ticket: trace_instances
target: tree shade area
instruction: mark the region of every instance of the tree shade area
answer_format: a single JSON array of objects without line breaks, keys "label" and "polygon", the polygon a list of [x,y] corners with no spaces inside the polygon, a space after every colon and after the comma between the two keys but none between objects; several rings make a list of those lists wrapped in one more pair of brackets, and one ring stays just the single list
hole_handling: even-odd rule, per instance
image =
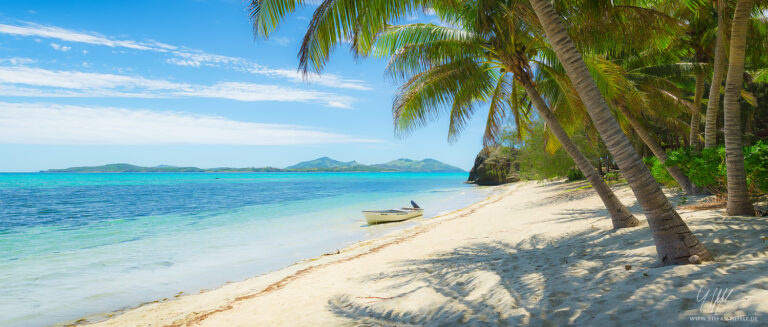
[{"label": "tree shade area", "polygon": [[[387,59],[386,75],[401,85],[392,106],[395,133],[403,137],[443,116],[448,122],[448,142],[454,141],[481,107],[488,110],[483,141],[487,153],[508,156],[503,169],[515,169],[516,178],[535,179],[566,177],[570,180],[586,178],[608,209],[614,228],[634,227],[639,222],[615,196],[608,182],[626,181],[646,215],[661,265],[682,264],[712,260],[712,256],[696,238],[662,191],[662,186],[677,187],[689,195],[712,193],[724,198],[728,215],[755,215],[754,203],[766,194],[768,158],[768,97],[768,20],[765,16],[768,1],[633,0],[621,1],[483,0],[469,1],[387,0],[374,2],[322,0],[311,19],[298,54],[300,71],[307,73],[322,72],[334,49],[347,46],[359,58],[374,57]],[[267,38],[284,22],[285,16],[306,3],[300,0],[253,0],[250,11],[256,36]],[[414,13],[434,16],[430,23],[410,22]]]}]

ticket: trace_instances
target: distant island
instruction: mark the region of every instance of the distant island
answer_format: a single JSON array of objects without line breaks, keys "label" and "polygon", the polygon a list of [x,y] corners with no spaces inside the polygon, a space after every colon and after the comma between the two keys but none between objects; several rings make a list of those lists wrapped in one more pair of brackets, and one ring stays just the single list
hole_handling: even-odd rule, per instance
[{"label": "distant island", "polygon": [[346,162],[339,161],[326,157],[313,160],[301,162],[283,169],[272,167],[231,168],[227,167],[213,168],[182,167],[163,165],[151,167],[146,167],[122,163],[83,167],[74,167],[62,169],[52,169],[40,171],[44,173],[133,173],[156,172],[164,173],[177,172],[186,172],[235,173],[258,172],[464,172],[463,169],[443,163],[433,159],[426,159],[419,161],[408,159],[400,159],[381,164],[367,165],[354,161]]}]

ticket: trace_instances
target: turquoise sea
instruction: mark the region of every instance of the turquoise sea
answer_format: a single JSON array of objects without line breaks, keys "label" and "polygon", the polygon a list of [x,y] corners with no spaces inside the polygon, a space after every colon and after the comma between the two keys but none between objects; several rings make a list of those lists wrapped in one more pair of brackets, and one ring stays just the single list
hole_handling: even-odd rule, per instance
[{"label": "turquoise sea", "polygon": [[[465,185],[466,173],[153,173],[81,174],[1,173],[0,179],[0,326],[37,326],[68,322],[83,317],[133,307],[142,303],[164,298],[171,298],[179,292],[193,293],[282,268],[302,259],[310,258],[426,220],[443,213],[467,206],[488,196],[493,189]],[[424,218],[402,223],[367,226],[360,210],[405,207],[412,198],[426,209]]]}]

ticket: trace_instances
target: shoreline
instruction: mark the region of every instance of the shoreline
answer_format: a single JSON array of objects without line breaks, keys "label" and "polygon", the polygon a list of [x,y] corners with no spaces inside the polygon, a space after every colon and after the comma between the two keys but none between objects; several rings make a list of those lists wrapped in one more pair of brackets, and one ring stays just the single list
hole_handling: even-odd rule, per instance
[{"label": "shoreline", "polygon": [[[540,182],[523,182],[502,186],[503,191],[465,208],[444,215],[436,219],[371,240],[355,243],[337,254],[313,258],[273,272],[225,285],[213,290],[123,311],[92,326],[177,326],[338,325],[366,323],[376,325],[468,324],[553,325],[580,324],[585,325],[690,323],[717,314],[756,321],[768,319],[768,277],[761,273],[768,267],[768,250],[762,237],[768,234],[765,218],[725,217],[722,209],[699,210],[677,209],[696,235],[716,257],[715,261],[697,265],[657,267],[654,244],[643,215],[629,188],[622,185],[613,186],[617,195],[642,223],[639,227],[613,230],[598,197],[580,183]],[[729,289],[730,300],[711,306],[701,299],[701,291]],[[668,194],[673,204],[701,202],[705,198]]]},{"label": "shoreline", "polygon": [[[284,281],[289,282],[292,276],[298,277],[305,271],[331,264],[344,260],[350,260],[393,244],[400,238],[413,234],[414,230],[433,224],[442,222],[444,217],[458,214],[477,206],[481,206],[494,199],[497,201],[512,190],[503,190],[507,188],[513,188],[517,183],[505,185],[485,186],[476,186],[492,190],[488,196],[467,206],[430,217],[420,217],[393,224],[408,225],[412,226],[390,226],[393,230],[388,231],[382,235],[369,239],[360,240],[339,249],[337,253],[327,253],[317,256],[299,260],[287,266],[282,267],[236,281],[228,281],[212,289],[203,289],[196,293],[190,293],[180,292],[172,298],[163,298],[152,301],[144,302],[137,305],[109,312],[104,312],[86,316],[74,320],[57,323],[53,326],[89,326],[105,322],[120,315],[152,305],[172,302],[187,297],[214,292],[234,285],[243,284],[258,279],[268,279],[272,275],[286,277],[268,286],[264,291],[274,286],[278,288],[283,286],[276,286]],[[375,247],[367,252],[357,253],[351,258],[343,258],[339,256],[343,254],[350,255],[350,252],[355,250],[364,251],[370,247]],[[336,258],[339,260],[322,260],[327,258],[331,259]]]}]

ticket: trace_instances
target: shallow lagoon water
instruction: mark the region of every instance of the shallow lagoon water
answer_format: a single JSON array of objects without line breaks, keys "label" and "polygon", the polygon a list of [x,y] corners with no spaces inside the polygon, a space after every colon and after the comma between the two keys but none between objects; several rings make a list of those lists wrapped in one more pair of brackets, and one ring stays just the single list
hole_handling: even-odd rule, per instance
[{"label": "shallow lagoon water", "polygon": [[272,173],[218,174],[214,173],[24,174],[0,174],[0,290],[0,326],[34,326],[67,322],[85,316],[128,308],[146,302],[173,296],[179,292],[193,293],[285,267],[299,260],[313,257],[417,223],[412,222],[367,226],[360,210],[399,208],[412,199],[425,207],[425,219],[463,207],[487,197],[492,190],[463,184],[466,173]]}]

